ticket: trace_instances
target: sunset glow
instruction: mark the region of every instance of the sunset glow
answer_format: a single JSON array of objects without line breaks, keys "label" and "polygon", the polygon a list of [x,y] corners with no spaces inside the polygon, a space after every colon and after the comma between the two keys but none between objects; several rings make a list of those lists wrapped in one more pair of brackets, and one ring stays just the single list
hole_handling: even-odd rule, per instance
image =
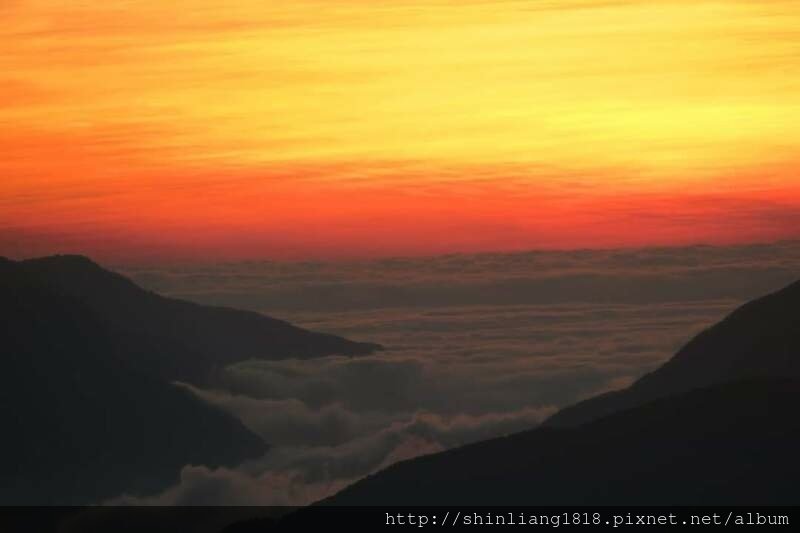
[{"label": "sunset glow", "polygon": [[0,5],[0,256],[79,251],[117,260],[204,258],[328,258],[495,250],[741,242],[800,238],[800,4],[794,0],[750,1],[467,0],[340,0],[140,1],[10,0]]}]

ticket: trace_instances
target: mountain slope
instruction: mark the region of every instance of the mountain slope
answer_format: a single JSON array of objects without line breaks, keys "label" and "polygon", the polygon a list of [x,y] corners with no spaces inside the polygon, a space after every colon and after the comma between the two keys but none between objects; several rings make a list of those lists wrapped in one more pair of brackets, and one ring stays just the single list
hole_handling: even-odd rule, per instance
[{"label": "mountain slope", "polygon": [[81,302],[48,288],[23,268],[11,262],[0,262],[0,342],[3,370],[0,377],[0,495],[2,504],[85,504],[126,492],[133,494],[153,492],[176,480],[180,468],[186,464],[232,465],[265,452],[264,442],[233,418],[209,406],[179,388],[148,374],[112,354],[115,341],[101,318]]},{"label": "mountain slope", "polygon": [[796,479],[800,472],[797,450],[800,445],[800,419],[795,415],[800,396],[800,380],[770,380],[725,384],[655,401],[581,426],[569,428],[541,428],[399,463],[355,484],[322,503],[329,505],[674,505],[797,504]]},{"label": "mountain slope", "polygon": [[537,429],[396,464],[343,490],[324,503],[347,505],[513,504],[530,505],[604,505],[797,504],[792,481],[800,472],[796,451],[800,445],[800,419],[795,413],[800,402],[800,282],[745,305],[693,339],[667,363],[625,390],[590,399],[565,410]]},{"label": "mountain slope", "polygon": [[691,390],[696,388],[739,379],[759,377],[800,377],[800,281],[777,292],[745,304],[720,322],[696,336],[669,361],[653,372],[644,376],[626,389],[605,394],[563,409],[545,422],[546,426],[574,426],[658,398]]},{"label": "mountain slope", "polygon": [[92,503],[125,493],[138,495],[154,493],[175,482],[183,465],[233,466],[266,452],[266,444],[237,420],[169,382],[176,379],[199,381],[211,377],[215,368],[247,357],[314,356],[335,353],[362,353],[376,348],[330,335],[316,334],[258,314],[202,306],[165,298],[139,289],[133,283],[81,257],[64,256],[19,262],[0,259],[0,493],[1,504],[70,505]]},{"label": "mountain slope", "polygon": [[79,301],[103,320],[105,328],[115,341],[111,347],[118,356],[127,359],[147,372],[169,380],[205,381],[218,369],[234,362],[253,358],[270,359],[293,357],[305,358],[336,354],[345,355],[364,355],[380,349],[380,345],[354,342],[334,335],[312,332],[254,312],[206,306],[164,297],[140,288],[123,276],[102,268],[85,257],[77,256],[56,256],[15,263],[34,280],[52,291]]}]

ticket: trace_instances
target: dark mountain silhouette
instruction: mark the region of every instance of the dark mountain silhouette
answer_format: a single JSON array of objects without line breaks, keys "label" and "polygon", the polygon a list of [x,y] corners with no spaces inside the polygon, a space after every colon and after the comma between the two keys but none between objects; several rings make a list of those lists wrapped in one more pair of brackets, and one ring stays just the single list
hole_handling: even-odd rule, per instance
[{"label": "dark mountain silhouette", "polygon": [[800,401],[800,380],[770,380],[724,384],[663,399],[572,428],[541,428],[399,463],[355,484],[322,503],[328,505],[657,505],[797,505],[796,483],[800,470],[797,454],[800,444],[800,418],[795,414]]},{"label": "dark mountain silhouette", "polygon": [[127,359],[147,372],[168,379],[205,381],[218,369],[234,362],[250,359],[307,358],[334,354],[349,355],[364,355],[382,348],[377,344],[355,342],[333,335],[308,331],[279,320],[253,312],[226,308],[205,306],[181,300],[168,298],[142,289],[123,276],[104,269],[83,256],[55,256],[15,263],[32,278],[52,291],[77,300],[101,319],[114,340],[112,348],[117,355]]},{"label": "dark mountain silhouette", "polygon": [[18,262],[0,259],[0,412],[0,500],[5,504],[85,504],[122,494],[149,494],[175,482],[181,468],[186,464],[233,465],[265,453],[266,444],[236,420],[169,382],[174,379],[207,379],[216,367],[247,357],[312,356],[333,353],[365,353],[375,346],[309,332],[257,314],[202,306],[161,297],[142,290],[120,276],[103,269],[85,258],[68,256]]},{"label": "dark mountain silhouette", "polygon": [[543,423],[547,426],[572,426],[658,398],[714,384],[755,377],[800,377],[800,281],[779,291],[743,305],[723,320],[695,337],[671,359],[658,369],[644,376],[624,390],[611,392],[584,401],[562,410]]},{"label": "dark mountain silhouette", "polygon": [[800,471],[796,455],[800,440],[800,418],[795,415],[800,396],[800,282],[743,306],[722,321],[696,337],[667,363],[627,389],[581,402],[537,429],[399,463],[359,482],[322,503],[338,505],[515,505],[604,505],[797,504],[793,483]]}]

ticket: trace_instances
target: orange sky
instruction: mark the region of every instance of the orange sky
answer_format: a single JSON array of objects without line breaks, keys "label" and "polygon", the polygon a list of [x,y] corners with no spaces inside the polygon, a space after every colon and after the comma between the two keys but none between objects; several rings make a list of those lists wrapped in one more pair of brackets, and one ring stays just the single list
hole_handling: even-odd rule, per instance
[{"label": "orange sky", "polygon": [[0,230],[0,254],[17,256],[76,251],[114,260],[350,257],[464,251],[737,242],[800,238],[800,1],[494,0],[237,0],[154,0],[86,2],[71,0],[0,0]]}]

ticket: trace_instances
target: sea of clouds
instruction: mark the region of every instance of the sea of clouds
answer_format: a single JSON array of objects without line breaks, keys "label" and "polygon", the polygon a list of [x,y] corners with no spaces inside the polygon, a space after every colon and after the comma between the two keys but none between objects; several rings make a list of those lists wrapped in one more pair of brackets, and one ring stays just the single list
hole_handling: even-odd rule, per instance
[{"label": "sea of clouds", "polygon": [[123,497],[115,502],[186,504],[302,505],[322,498],[360,478],[397,461],[534,427],[560,407],[595,394],[624,386],[662,363],[691,337],[745,301],[800,279],[800,243],[785,242],[766,245],[464,255],[348,262],[250,263],[141,267],[122,269],[139,283],[161,293],[202,302],[254,309],[313,329],[384,344],[386,350],[367,357],[328,357],[306,360],[246,361],[227,367],[213,390],[180,383],[204,400],[235,415],[272,446],[264,456],[233,469],[211,469],[202,465],[186,465],[179,484],[149,499]]}]

